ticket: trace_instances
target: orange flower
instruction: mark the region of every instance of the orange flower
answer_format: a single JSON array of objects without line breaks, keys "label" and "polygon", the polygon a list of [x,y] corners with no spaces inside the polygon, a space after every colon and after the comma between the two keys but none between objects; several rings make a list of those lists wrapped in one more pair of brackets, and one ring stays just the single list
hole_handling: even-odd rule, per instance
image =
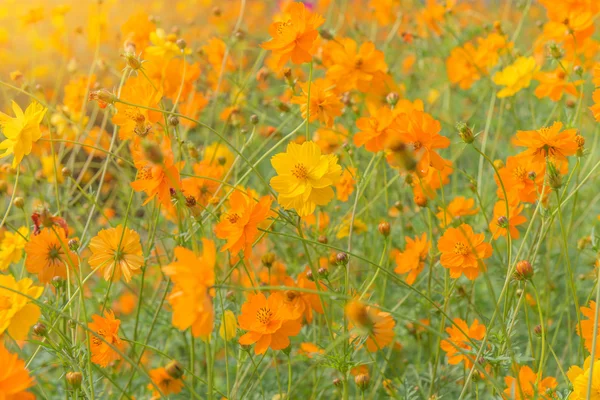
[{"label": "orange flower", "polygon": [[170,375],[164,367],[160,367],[149,371],[150,378],[151,378],[154,385],[148,384],[148,389],[152,390],[152,400],[161,398],[160,393],[155,389],[154,384],[159,388],[163,395],[167,396],[171,394],[176,394],[181,392],[184,386],[183,381],[184,377],[176,378]]},{"label": "orange flower", "polygon": [[223,166],[217,165],[212,165],[208,162],[202,161],[202,162],[194,164],[193,169],[195,177],[182,179],[182,190],[186,196],[192,196],[196,202],[204,207],[208,205],[221,184],[219,181],[221,180],[224,174],[224,170]]},{"label": "orange flower", "polygon": [[473,280],[478,276],[480,269],[486,268],[482,260],[491,256],[492,252],[492,246],[485,242],[484,234],[475,234],[471,226],[467,224],[462,224],[457,228],[448,228],[439,240],[437,246],[441,254],[440,263],[446,268],[450,270],[450,276],[453,278],[459,278],[463,273],[469,280]]},{"label": "orange flower", "polygon": [[595,119],[595,120],[600,122],[600,89],[595,89],[592,95],[592,97],[594,104],[590,107],[589,107],[592,112]]},{"label": "orange flower", "polygon": [[237,255],[240,251],[244,251],[244,258],[248,259],[252,252],[252,247],[259,234],[258,226],[272,214],[270,207],[273,199],[269,196],[261,197],[258,201],[254,199],[253,194],[251,189],[242,190],[237,188],[229,197],[229,207],[227,212],[223,213],[220,221],[215,227],[215,233],[218,238],[227,240],[227,242],[221,249],[221,251],[229,250],[232,255]]},{"label": "orange flower", "polygon": [[249,331],[239,338],[239,344],[246,345],[256,344],[255,349],[255,354],[264,354],[269,347],[274,350],[280,350],[284,349],[290,345],[289,336],[295,336],[300,332],[301,324],[297,319],[293,319],[293,314],[286,304],[283,293],[273,293],[267,299],[263,293],[259,293],[250,295],[247,302],[242,305],[242,312],[238,319],[240,328]]},{"label": "orange flower", "polygon": [[350,322],[350,329],[356,327],[357,331],[352,336],[351,340],[355,340],[358,338],[366,338],[366,344],[368,352],[375,352],[393,343],[395,322],[390,314],[373,307],[366,306],[359,301],[353,300],[346,305],[345,312]]},{"label": "orange flower", "polygon": [[289,59],[295,64],[300,64],[311,61],[314,51],[313,47],[318,36],[317,28],[323,24],[324,20],[320,15],[314,14],[307,10],[303,3],[297,2],[289,5],[285,10],[285,14],[282,20],[271,24],[269,30],[272,40],[261,45],[262,48],[273,51],[273,55],[278,58],[278,67],[282,68]]},{"label": "orange flower", "polygon": [[[595,317],[596,309],[596,301],[590,301],[590,307],[580,307],[581,312],[588,320],[581,320],[581,330],[578,324],[577,328],[576,326],[577,335],[584,339],[586,348],[591,354],[592,350],[594,336],[593,334],[595,323],[600,327],[600,323],[597,322]],[[597,340],[595,354],[596,358],[600,358],[600,340]],[[598,336],[600,337],[600,333]]]},{"label": "orange flower", "polygon": [[[498,171],[508,198],[509,204],[514,204],[520,202],[527,202],[532,203],[536,201],[541,193],[543,183],[545,166],[532,162],[531,158],[522,156],[507,157],[505,166]],[[504,199],[504,192],[496,174],[493,174],[498,187],[497,194],[500,199]]]},{"label": "orange flower", "polygon": [[168,298],[169,303],[173,309],[173,326],[181,330],[192,328],[192,333],[194,337],[208,338],[213,329],[214,319],[214,312],[210,295],[209,288],[215,284],[215,275],[214,270],[216,259],[216,249],[213,241],[206,239],[202,239],[204,251],[201,257],[196,256],[193,251],[180,247],[175,248],[176,261],[162,268],[164,273],[172,279],[174,286]]},{"label": "orange flower", "polygon": [[468,199],[463,196],[459,196],[454,199],[450,202],[445,210],[438,206],[438,212],[436,216],[440,221],[440,227],[444,228],[448,226],[454,219],[459,219],[460,217],[477,214],[479,210],[478,208],[473,208],[476,201],[472,198]]},{"label": "orange flower", "polygon": [[[152,130],[155,123],[161,120],[162,116],[160,112],[153,111],[135,106],[131,106],[117,101],[115,105],[117,112],[112,118],[112,122],[120,127],[119,134],[119,138],[123,140],[130,139],[137,135],[141,137],[147,136]],[[121,91],[120,99],[129,103],[157,109],[159,102],[162,97],[162,92],[155,90],[149,80],[142,76],[131,78],[126,82]]]},{"label": "orange flower", "polygon": [[398,131],[395,123],[396,115],[389,107],[381,107],[372,113],[370,117],[362,117],[357,120],[356,125],[360,131],[355,134],[353,138],[354,144],[358,147],[365,145],[365,150],[372,152],[376,152],[384,150],[388,138]]},{"label": "orange flower", "polygon": [[142,11],[132,14],[129,18],[121,27],[121,33],[126,42],[132,43],[139,52],[149,44],[149,35],[156,30],[156,26],[154,22],[152,22],[149,15]]},{"label": "orange flower", "polygon": [[106,367],[112,362],[117,360],[121,357],[119,353],[112,348],[114,347],[122,352],[124,348],[125,344],[118,336],[118,332],[121,321],[115,318],[113,311],[106,310],[103,317],[96,315],[92,315],[93,322],[87,324],[90,331],[90,343],[92,355],[91,361],[96,364],[102,367]]},{"label": "orange flower", "polygon": [[329,226],[330,222],[330,218],[327,213],[323,211],[319,211],[318,213],[313,213],[305,217],[302,217],[302,219],[307,226],[317,225],[317,232],[324,232]]},{"label": "orange flower", "polygon": [[304,317],[308,323],[311,323],[313,319],[313,310],[322,315],[324,311],[318,294],[304,291],[296,291],[294,288],[306,289],[314,292],[318,290],[316,286],[315,282],[311,281],[306,277],[306,273],[298,274],[297,283],[290,277],[285,278],[284,283],[289,289],[284,292],[284,299],[287,305],[292,311],[293,315],[297,317],[301,323]]},{"label": "orange flower", "polygon": [[466,369],[473,367],[474,356],[469,354],[464,354],[472,351],[471,340],[482,340],[486,333],[486,329],[484,325],[480,324],[476,318],[469,328],[465,321],[459,318],[454,318],[454,326],[446,328],[446,332],[450,335],[450,339],[441,341],[440,345],[442,350],[446,352],[449,364],[456,365],[464,361]]},{"label": "orange flower", "polygon": [[409,237],[405,237],[406,245],[404,252],[397,251],[394,255],[396,263],[396,267],[394,271],[399,274],[409,273],[405,280],[410,286],[414,283],[417,277],[424,268],[426,259],[428,255],[431,244],[431,242],[427,240],[427,236],[424,232],[421,237],[416,237],[413,239]]},{"label": "orange flower", "polygon": [[307,358],[312,358],[317,355],[324,354],[325,352],[323,349],[312,343],[305,342],[301,343],[300,348],[298,352],[300,354],[304,354]]},{"label": "orange flower", "polygon": [[359,49],[356,42],[349,38],[340,38],[333,43],[338,44],[330,47],[330,57],[334,64],[329,67],[327,71],[326,77],[330,80],[335,83],[337,90],[341,92],[357,89],[364,93],[369,92],[371,83],[378,72],[386,73],[388,68],[382,51],[376,49],[374,44],[370,42],[363,43]]},{"label": "orange flower", "polygon": [[87,261],[92,267],[104,270],[104,280],[118,281],[123,276],[126,282],[130,282],[132,276],[140,269],[144,262],[139,234],[132,229],[125,229],[121,224],[114,228],[101,230],[96,237],[92,238],[89,245],[92,254]]},{"label": "orange flower", "polygon": [[36,235],[32,236],[30,240],[25,246],[25,251],[27,255],[25,266],[29,273],[37,274],[38,280],[42,283],[49,283],[54,277],[58,276],[64,279],[67,279],[67,268],[74,269],[78,267],[78,260],[75,253],[69,250],[67,237],[63,236],[63,231],[44,228]]},{"label": "orange flower", "polygon": [[509,203],[508,212],[508,216],[506,203],[503,199],[495,203],[492,220],[490,221],[489,228],[493,235],[493,239],[497,239],[501,236],[506,236],[508,230],[512,239],[518,239],[520,236],[517,226],[527,222],[527,217],[520,215],[523,209],[523,204],[511,205]]},{"label": "orange flower", "polygon": [[336,191],[337,199],[344,202],[348,200],[349,196],[354,192],[354,187],[356,184],[357,170],[353,167],[347,167],[344,171],[340,180],[336,185]]},{"label": "orange flower", "polygon": [[338,124],[333,128],[323,128],[317,129],[313,137],[314,142],[320,147],[323,154],[328,154],[336,152],[347,140],[348,134],[347,130],[342,124]]},{"label": "orange flower", "polygon": [[517,400],[547,400],[554,399],[557,397],[553,394],[553,390],[557,387],[558,383],[555,378],[551,377],[542,378],[541,373],[537,374],[528,366],[520,366],[518,374],[518,380],[511,376],[504,377],[504,380],[507,387],[504,391],[504,399]]},{"label": "orange flower", "polygon": [[559,101],[565,92],[575,96],[579,95],[576,88],[584,81],[580,80],[573,82],[567,80],[567,76],[565,71],[561,66],[554,71],[548,72],[539,72],[535,77],[540,83],[536,89],[535,92],[536,97],[540,98],[548,97],[553,101]]},{"label": "orange flower", "polygon": [[[341,115],[344,106],[340,100],[331,83],[324,79],[317,79],[311,82],[307,82],[299,84],[302,91],[302,95],[292,97],[291,104],[299,104],[301,107],[302,117],[306,119],[307,111],[307,105],[309,105],[309,121],[313,121],[317,119],[330,128],[333,126],[334,118]],[[310,84],[310,105],[308,100],[309,88]]]},{"label": "orange flower", "polygon": [[[568,167],[566,157],[577,153],[578,145],[576,139],[577,129],[568,129],[561,132],[563,124],[560,122],[555,122],[552,126],[530,131],[518,131],[516,135],[516,145],[528,147],[522,154],[530,158],[536,163],[540,165],[546,165],[546,158],[553,162],[557,162],[565,168]],[[560,168],[562,173],[564,168]]]},{"label": "orange flower", "polygon": [[10,353],[6,348],[3,342],[0,340],[0,365],[2,365],[2,370],[0,373],[0,398],[8,400],[33,400],[37,397],[33,394],[25,391],[34,385],[34,379],[30,377],[29,372],[25,367],[25,362],[19,359],[17,354]]},{"label": "orange flower", "polygon": [[430,115],[421,111],[413,110],[406,114],[401,114],[398,123],[401,130],[400,139],[413,147],[415,152],[422,154],[420,158],[418,170],[425,172],[430,166],[439,171],[443,170],[445,166],[445,161],[434,150],[446,148],[450,145],[450,139],[439,134],[442,125]]},{"label": "orange flower", "polygon": [[162,142],[159,152],[158,159],[150,160],[145,157],[140,149],[136,149],[132,150],[135,165],[138,171],[135,181],[131,182],[131,187],[136,191],[142,191],[146,193],[148,197],[143,204],[146,204],[156,197],[165,208],[171,208],[171,189],[180,190],[180,182],[179,163],[174,163],[174,157],[172,152],[170,139],[165,137]]},{"label": "orange flower", "polygon": [[477,55],[477,51],[473,44],[467,43],[462,47],[457,47],[452,50],[449,57],[446,61],[446,68],[449,80],[453,84],[458,84],[461,89],[465,90],[470,88],[474,82],[478,81],[481,77],[480,71],[475,62]]}]

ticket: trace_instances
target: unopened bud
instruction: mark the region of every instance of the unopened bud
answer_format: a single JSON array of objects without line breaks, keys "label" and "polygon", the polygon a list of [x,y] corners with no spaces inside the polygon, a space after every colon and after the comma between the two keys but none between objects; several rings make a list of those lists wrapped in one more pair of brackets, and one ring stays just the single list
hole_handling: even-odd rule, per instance
[{"label": "unopened bud", "polygon": [[320,277],[326,278],[329,274],[328,270],[325,268],[322,267],[318,269],[318,273]]},{"label": "unopened bud", "polygon": [[13,202],[13,205],[18,208],[21,209],[23,209],[24,205],[25,205],[24,198],[20,197],[16,197]]},{"label": "unopened bud", "polygon": [[460,138],[466,143],[469,144],[473,142],[474,140],[474,136],[472,130],[463,122],[459,122],[456,126],[457,129],[459,133]]},{"label": "unopened bud", "polygon": [[358,387],[361,391],[365,391],[368,387],[370,382],[370,378],[368,374],[359,374],[355,376],[355,382]]},{"label": "unopened bud", "polygon": [[177,45],[179,49],[183,51],[186,48],[187,44],[185,40],[180,38],[181,39],[177,39],[176,44]]},{"label": "unopened bud", "polygon": [[307,271],[306,274],[306,278],[311,281],[314,281],[314,277],[312,271]]},{"label": "unopened bud", "polygon": [[318,242],[323,244],[327,244],[328,242],[327,236],[323,235],[320,235],[317,240]]},{"label": "unopened bud", "polygon": [[63,177],[71,177],[72,173],[72,172],[69,168],[65,167],[63,169],[62,167],[61,173]]},{"label": "unopened bud", "polygon": [[169,125],[174,126],[174,127],[179,125],[180,122],[178,117],[173,115],[171,115],[168,119],[168,121]]},{"label": "unopened bud", "polygon": [[522,260],[517,263],[515,270],[516,278],[520,280],[530,279],[533,276],[534,272],[533,268],[530,262],[526,260]]},{"label": "unopened bud", "polygon": [[253,125],[257,125],[259,121],[259,119],[257,115],[253,114],[252,116],[251,114],[250,121]]},{"label": "unopened bud", "polygon": [[385,237],[389,236],[390,232],[390,225],[388,222],[384,221],[378,224],[378,231]]},{"label": "unopened bud", "polygon": [[68,242],[68,246],[70,250],[76,252],[79,248],[80,245],[78,240],[76,239],[70,239]]},{"label": "unopened bud", "polygon": [[323,29],[321,31],[320,29],[320,34],[323,39],[328,40],[333,40],[334,38],[334,36],[329,30]]},{"label": "unopened bud", "polygon": [[42,323],[37,322],[33,327],[33,331],[35,335],[40,336],[45,336],[47,333],[47,327]]},{"label": "unopened bud", "polygon": [[393,107],[394,106],[398,103],[400,97],[398,93],[394,92],[391,92],[386,96],[386,100],[389,105]]},{"label": "unopened bud", "polygon": [[82,382],[82,374],[79,372],[68,372],[66,375],[66,379],[68,383],[72,388],[76,389],[80,387]]},{"label": "unopened bud", "polygon": [[271,253],[267,253],[262,256],[261,261],[264,266],[268,268],[271,268],[275,260],[275,254]]},{"label": "unopened bud", "polygon": [[336,259],[337,263],[341,265],[347,265],[349,260],[349,257],[347,253],[341,252],[337,254]]},{"label": "unopened bud", "polygon": [[182,377],[184,372],[183,368],[177,361],[173,360],[166,365],[165,369],[168,375],[174,379],[178,379]]}]

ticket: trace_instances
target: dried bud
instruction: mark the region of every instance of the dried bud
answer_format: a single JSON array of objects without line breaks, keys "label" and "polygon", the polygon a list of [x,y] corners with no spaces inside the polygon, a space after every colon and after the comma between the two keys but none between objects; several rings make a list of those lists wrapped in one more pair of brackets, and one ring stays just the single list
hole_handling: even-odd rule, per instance
[{"label": "dried bud", "polygon": [[529,279],[533,276],[534,272],[533,268],[530,262],[526,260],[522,260],[517,263],[515,270],[515,275],[516,279],[521,280],[525,280]]},{"label": "dried bud", "polygon": [[358,387],[361,391],[365,391],[368,387],[370,382],[370,378],[368,374],[359,374],[355,376],[355,382]]},{"label": "dried bud", "polygon": [[341,252],[336,255],[336,260],[339,265],[347,265],[349,260],[349,257],[347,253]]},{"label": "dried bud", "polygon": [[47,327],[42,323],[37,322],[33,327],[33,331],[35,335],[40,336],[45,336],[47,333]]},{"label": "dried bud", "polygon": [[267,253],[262,256],[261,261],[264,266],[268,268],[271,268],[275,260],[275,254],[271,253]]},{"label": "dried bud", "polygon": [[190,195],[190,196],[185,197],[186,206],[192,208],[190,207],[194,207],[197,203],[196,200],[194,196]]},{"label": "dried bud", "polygon": [[68,242],[68,246],[70,250],[76,252],[79,248],[80,244],[78,240],[76,239],[70,239]]},{"label": "dried bud", "polygon": [[23,209],[24,205],[25,205],[24,198],[21,197],[17,197],[13,200],[13,204],[16,208]]},{"label": "dried bud", "polygon": [[177,362],[177,361],[173,360],[166,365],[165,369],[168,375],[173,378],[176,379],[180,379],[183,375],[184,371],[182,366]]},{"label": "dried bud", "polygon": [[69,168],[65,167],[63,169],[62,167],[61,173],[63,177],[70,177],[72,176],[72,172]]},{"label": "dried bud", "polygon": [[79,372],[68,372],[66,375],[66,379],[68,383],[72,388],[76,389],[80,387],[82,382],[82,374]]},{"label": "dried bud", "polygon": [[384,237],[388,237],[390,233],[390,225],[388,222],[384,221],[378,224],[378,230]]},{"label": "dried bud", "polygon": [[460,138],[466,143],[469,144],[473,142],[474,140],[474,136],[472,131],[464,122],[461,122],[457,123],[456,127],[459,133]]}]

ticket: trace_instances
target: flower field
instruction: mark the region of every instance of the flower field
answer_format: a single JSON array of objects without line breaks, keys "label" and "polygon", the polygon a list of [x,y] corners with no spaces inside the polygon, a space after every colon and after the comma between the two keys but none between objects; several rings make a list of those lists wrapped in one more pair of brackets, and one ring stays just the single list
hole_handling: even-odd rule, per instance
[{"label": "flower field", "polygon": [[406,399],[600,400],[600,31],[600,3],[594,0],[304,0],[212,0],[142,1],[2,0],[0,8],[0,400],[57,399]]}]

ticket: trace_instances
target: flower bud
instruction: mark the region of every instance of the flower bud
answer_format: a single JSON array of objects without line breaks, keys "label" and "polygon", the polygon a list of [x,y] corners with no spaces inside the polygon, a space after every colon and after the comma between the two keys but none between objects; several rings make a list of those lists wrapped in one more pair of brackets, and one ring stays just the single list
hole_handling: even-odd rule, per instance
[{"label": "flower bud", "polygon": [[386,96],[386,100],[389,105],[393,107],[394,106],[398,103],[399,99],[399,94],[395,92],[391,92]]},{"label": "flower bud", "polygon": [[326,268],[322,267],[318,269],[318,273],[320,277],[326,278],[329,274],[328,270]]},{"label": "flower bud", "polygon": [[275,254],[271,253],[266,253],[262,256],[261,261],[264,267],[271,268],[275,260]]},{"label": "flower bud", "polygon": [[68,372],[66,375],[66,379],[68,383],[72,388],[77,389],[81,386],[82,380],[82,374],[79,372]]},{"label": "flower bud", "polygon": [[334,35],[328,30],[324,29],[321,29],[320,32],[321,37],[326,40],[332,40],[334,39]]},{"label": "flower bud", "polygon": [[64,283],[64,279],[62,277],[58,276],[54,276],[51,281],[53,286],[58,289],[58,288],[62,287]]},{"label": "flower bud", "polygon": [[16,197],[13,202],[13,205],[18,208],[22,210],[25,204],[24,199],[21,197]]},{"label": "flower bud", "polygon": [[508,228],[508,226],[509,222],[507,217],[505,216],[500,216],[497,220],[497,225],[502,228]]},{"label": "flower bud", "polygon": [[370,382],[370,378],[368,374],[359,374],[355,376],[355,382],[358,387],[361,391],[365,391],[368,387]]},{"label": "flower bud", "polygon": [[37,322],[33,327],[33,331],[35,335],[40,336],[45,336],[47,333],[47,327],[42,323]]},{"label": "flower bud", "polygon": [[336,260],[339,265],[347,265],[349,260],[349,257],[347,253],[341,252],[336,255]]},{"label": "flower bud", "polygon": [[533,268],[530,262],[526,260],[522,260],[517,263],[515,270],[515,272],[517,279],[522,280],[529,279],[533,276],[534,272]]},{"label": "flower bud", "polygon": [[68,246],[70,250],[75,252],[76,251],[79,249],[79,245],[80,245],[78,240],[76,239],[70,239],[68,242]]},{"label": "flower bud", "polygon": [[536,325],[534,329],[534,334],[539,337],[541,337],[543,330],[542,332],[542,328],[541,325]]},{"label": "flower bud", "polygon": [[384,237],[388,237],[390,233],[391,228],[389,223],[385,221],[382,222],[378,224],[378,230]]},{"label": "flower bud", "polygon": [[253,114],[252,116],[251,114],[250,121],[253,125],[257,125],[259,121],[259,119],[257,115]]},{"label": "flower bud", "polygon": [[323,235],[320,235],[317,240],[319,243],[326,244],[328,243],[328,239],[327,236]]},{"label": "flower bud", "polygon": [[62,167],[61,173],[63,177],[67,177],[67,178],[72,176],[72,172],[69,168],[65,167],[63,169]]},{"label": "flower bud", "polygon": [[183,51],[186,48],[187,44],[185,40],[180,38],[181,39],[177,39],[176,44],[177,45],[179,49]]},{"label": "flower bud", "polygon": [[583,72],[583,68],[579,65],[576,65],[573,69],[573,70],[577,75],[582,76]]},{"label": "flower bud", "polygon": [[457,123],[456,127],[459,133],[460,138],[466,143],[469,144],[473,142],[474,140],[474,136],[472,131],[464,122],[461,122]]},{"label": "flower bud", "polygon": [[90,92],[88,98],[89,102],[94,100],[98,102],[99,107],[103,109],[109,104],[114,104],[117,99],[116,95],[112,93],[105,89],[102,89]]},{"label": "flower bud", "polygon": [[498,170],[504,167],[505,166],[504,161],[500,159],[497,159],[493,161],[494,167]]},{"label": "flower bud", "polygon": [[175,379],[179,379],[183,376],[184,370],[182,366],[175,360],[171,360],[166,366],[165,369],[168,375],[173,378]]},{"label": "flower bud", "polygon": [[310,281],[314,281],[314,277],[312,271],[311,272],[310,270],[306,272],[306,278]]},{"label": "flower bud", "polygon": [[337,387],[341,387],[343,384],[341,379],[337,378],[335,378],[332,383],[333,383],[333,385]]},{"label": "flower bud", "polygon": [[168,119],[169,126],[170,125],[175,127],[178,126],[180,122],[178,117],[174,115],[171,115]]}]

